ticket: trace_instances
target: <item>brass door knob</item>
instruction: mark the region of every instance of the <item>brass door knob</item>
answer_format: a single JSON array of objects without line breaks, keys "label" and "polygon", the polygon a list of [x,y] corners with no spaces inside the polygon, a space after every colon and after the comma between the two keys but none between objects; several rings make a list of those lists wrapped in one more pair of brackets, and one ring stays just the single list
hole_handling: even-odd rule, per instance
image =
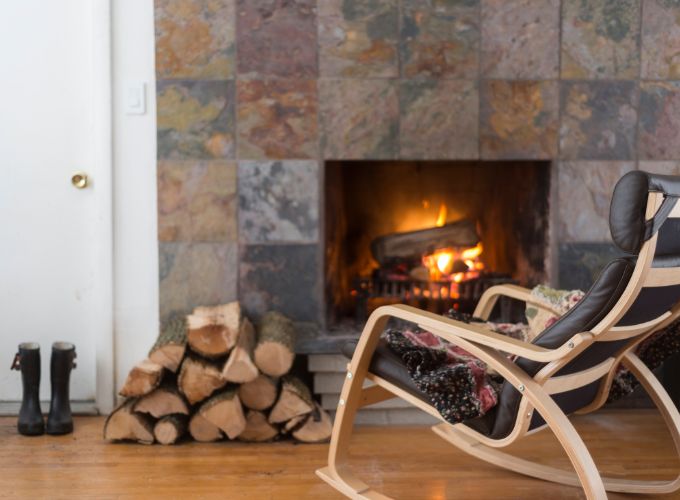
[{"label": "brass door knob", "polygon": [[78,189],[83,189],[87,187],[89,183],[88,175],[84,172],[77,172],[72,175],[71,180],[72,185]]}]

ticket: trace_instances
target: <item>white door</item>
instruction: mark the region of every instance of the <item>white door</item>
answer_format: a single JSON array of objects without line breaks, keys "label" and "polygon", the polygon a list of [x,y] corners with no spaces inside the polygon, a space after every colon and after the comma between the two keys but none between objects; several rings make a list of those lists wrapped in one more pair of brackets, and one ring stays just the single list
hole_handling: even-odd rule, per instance
[{"label": "white door", "polygon": [[[95,53],[98,33],[93,12],[98,2],[91,0],[0,0],[0,222],[0,389],[0,402],[21,400],[20,373],[8,370],[19,342],[40,342],[42,359],[41,400],[50,399],[49,366],[52,341],[74,342],[77,353],[77,369],[72,373],[71,394],[72,400],[95,401],[97,389],[97,351],[102,335],[109,335],[106,313],[102,314],[107,265],[102,265],[102,243],[102,228],[110,227],[110,211],[102,210],[102,197],[110,186],[104,169],[110,169],[110,165],[99,160],[97,131],[102,129],[96,101],[99,95],[97,69],[107,66],[98,62]],[[79,170],[89,175],[89,184],[81,190],[72,184],[72,176]]]}]

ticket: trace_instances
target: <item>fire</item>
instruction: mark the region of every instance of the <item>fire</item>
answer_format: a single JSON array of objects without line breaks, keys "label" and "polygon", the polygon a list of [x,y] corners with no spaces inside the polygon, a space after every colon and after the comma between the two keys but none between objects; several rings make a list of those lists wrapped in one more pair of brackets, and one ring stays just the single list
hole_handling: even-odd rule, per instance
[{"label": "fire", "polygon": [[442,227],[446,223],[447,217],[447,208],[446,206],[443,202],[440,206],[439,211],[435,225],[437,227]]},{"label": "fire", "polygon": [[[459,283],[465,279],[470,279],[477,276],[479,271],[483,269],[485,265],[478,259],[483,250],[481,242],[474,247],[461,250],[460,249],[448,248],[440,249],[431,254],[424,256],[422,260],[424,266],[428,268],[431,280],[447,280]],[[467,270],[453,273],[456,262],[463,263],[467,266]]]}]

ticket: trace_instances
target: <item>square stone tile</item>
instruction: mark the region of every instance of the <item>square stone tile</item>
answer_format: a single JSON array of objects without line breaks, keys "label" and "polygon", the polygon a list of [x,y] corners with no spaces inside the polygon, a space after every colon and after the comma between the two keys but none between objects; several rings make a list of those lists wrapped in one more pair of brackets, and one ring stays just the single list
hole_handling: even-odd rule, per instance
[{"label": "square stone tile", "polygon": [[479,157],[479,97],[476,82],[461,80],[403,80],[400,86],[400,158],[429,159],[473,159]]},{"label": "square stone tile", "polygon": [[215,81],[159,81],[157,85],[157,124],[158,158],[163,159],[199,159],[232,158],[234,153],[234,81],[219,80]]},{"label": "square stone tile", "polygon": [[402,0],[401,15],[400,50],[402,66],[402,76],[408,77],[425,76],[435,77],[476,79],[478,74],[480,29],[479,28],[479,0],[445,1]]},{"label": "square stone tile", "polygon": [[234,76],[235,40],[235,0],[155,0],[156,58],[156,75],[158,79],[226,79]]},{"label": "square stone tile", "polygon": [[237,82],[238,152],[240,159],[252,159],[307,158],[316,157],[318,152],[317,107],[318,101],[316,80],[241,80]]},{"label": "square stone tile", "polygon": [[398,77],[398,0],[322,0],[318,5],[320,75],[328,77]]},{"label": "square stone tile", "polygon": [[239,299],[246,314],[256,319],[271,310],[277,310],[296,321],[319,322],[321,317],[322,292],[319,278],[319,249],[317,245],[247,245],[240,248],[239,281]]},{"label": "square stone tile", "polygon": [[643,159],[680,159],[680,82],[641,82],[640,102],[639,139],[639,157]]},{"label": "square stone tile", "polygon": [[487,78],[516,79],[534,79],[538,80],[557,78],[559,71],[559,30],[560,0],[482,0],[482,27],[481,66],[483,76]]},{"label": "square stone tile", "polygon": [[238,173],[239,211],[239,233],[241,243],[288,242],[306,243],[319,241],[319,169],[317,161],[276,161],[270,162],[240,161]]},{"label": "square stone tile", "polygon": [[562,8],[561,77],[568,79],[595,79],[600,78],[623,79],[634,79],[638,77],[640,66],[639,32],[640,18],[640,0],[563,0]]},{"label": "square stone tile", "polygon": [[194,162],[165,160],[158,163],[158,224],[160,241],[190,241],[194,242],[205,241],[237,241],[236,163],[216,160]]},{"label": "square stone tile", "polygon": [[590,288],[606,265],[611,261],[625,255],[612,243],[564,243],[559,245],[559,268],[558,279],[560,288],[570,290],[576,289],[586,291]]},{"label": "square stone tile", "polygon": [[257,78],[275,77],[312,78],[318,76],[316,0],[237,0],[237,13],[236,18],[238,71],[239,75]]},{"label": "square stone tile", "polygon": [[487,159],[553,159],[557,153],[558,109],[558,88],[556,82],[546,81],[542,82],[530,81],[502,81],[492,80],[483,82],[480,93],[481,105],[481,157]]},{"label": "square stone tile", "polygon": [[635,158],[635,130],[637,119],[637,99],[636,83],[628,81],[593,81],[589,82],[561,82],[561,101],[562,117],[560,133],[561,157],[565,159],[600,160],[629,160]]},{"label": "square stone tile", "polygon": [[668,175],[680,175],[680,161],[639,161],[638,166],[639,170],[657,174]]},{"label": "square stone tile", "polygon": [[161,321],[173,316],[188,314],[197,306],[218,304],[236,300],[237,290],[238,247],[236,243],[163,243],[159,243],[160,306]]},{"label": "square stone tile", "polygon": [[609,208],[614,188],[619,179],[625,174],[635,169],[635,162],[599,161],[560,162],[558,172],[559,241],[564,242],[599,242],[611,240],[609,228]]},{"label": "square stone tile", "polygon": [[319,83],[320,116],[322,129],[322,137],[321,141],[323,157],[327,159],[384,159],[395,158],[398,153],[399,109],[397,83],[392,80],[346,79],[321,79]]},{"label": "square stone tile", "polygon": [[642,78],[651,79],[661,79],[680,80],[680,3],[676,0],[644,0],[642,19],[642,48],[641,61],[642,67],[641,74]]}]

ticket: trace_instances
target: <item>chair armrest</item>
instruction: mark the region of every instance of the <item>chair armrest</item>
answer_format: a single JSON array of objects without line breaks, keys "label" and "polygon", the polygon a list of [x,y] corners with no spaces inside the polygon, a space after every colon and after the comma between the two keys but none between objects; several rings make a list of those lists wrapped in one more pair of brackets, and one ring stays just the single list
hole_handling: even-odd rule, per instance
[{"label": "chair armrest", "polygon": [[484,292],[474,312],[475,316],[487,321],[498,299],[503,296],[519,300],[545,310],[560,317],[560,312],[548,305],[540,301],[532,295],[529,289],[516,285],[507,284],[505,285],[498,285],[491,287]]},{"label": "chair armrest", "polygon": [[454,344],[457,339],[464,339],[473,343],[493,348],[497,350],[530,359],[539,362],[549,362],[560,359],[572,352],[580,345],[592,338],[592,333],[578,333],[573,336],[561,346],[555,349],[548,349],[491,331],[479,327],[475,325],[454,320],[407,305],[391,305],[377,308],[371,316],[375,320],[380,317],[390,316],[418,324],[422,328]]}]

